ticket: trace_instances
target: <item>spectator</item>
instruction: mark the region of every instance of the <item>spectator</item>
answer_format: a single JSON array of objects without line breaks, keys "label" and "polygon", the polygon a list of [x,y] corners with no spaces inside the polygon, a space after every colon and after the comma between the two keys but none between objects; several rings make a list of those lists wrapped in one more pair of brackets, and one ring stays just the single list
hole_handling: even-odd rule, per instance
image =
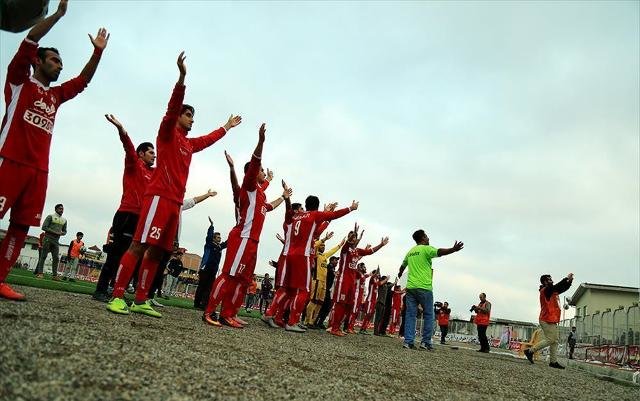
[{"label": "spectator", "polygon": [[571,330],[567,339],[567,342],[569,346],[569,359],[574,359],[573,354],[574,356],[574,351],[577,340],[576,326],[572,326]]},{"label": "spectator", "polygon": [[57,269],[59,261],[59,241],[60,237],[66,235],[67,229],[67,220],[62,217],[64,210],[63,204],[57,204],[55,207],[55,213],[47,216],[42,226],[42,229],[45,233],[38,263],[34,274],[36,278],[43,278],[44,263],[48,253],[52,253],[52,279],[58,281],[60,280],[57,274]]},{"label": "spectator", "polygon": [[83,232],[77,232],[76,239],[72,240],[70,244],[68,249],[67,260],[67,270],[66,274],[63,278],[63,280],[67,280],[67,279],[71,282],[76,282],[75,278],[77,273],[78,267],[78,262],[81,254],[84,254],[84,243],[82,240],[83,236]]},{"label": "spectator", "polygon": [[486,300],[486,293],[479,293],[480,304],[472,306],[470,311],[475,312],[474,322],[477,326],[478,338],[480,345],[478,352],[489,353],[490,351],[490,347],[486,333],[489,323],[490,325],[491,303]]},{"label": "spectator", "polygon": [[445,301],[440,308],[438,308],[436,313],[438,324],[441,333],[441,337],[440,344],[446,344],[446,337],[448,333],[448,328],[451,310],[449,308],[449,304]]},{"label": "spectator", "polygon": [[255,303],[256,299],[257,289],[257,285],[256,274],[253,274],[251,283],[249,285],[247,289],[246,299],[245,306],[245,310],[248,312],[252,309]]},{"label": "spectator", "polygon": [[261,315],[266,311],[269,306],[272,296],[273,284],[272,284],[268,273],[266,273],[261,283],[260,294],[260,303],[259,305]]},{"label": "spectator", "polygon": [[210,225],[207,231],[202,261],[198,273],[199,279],[194,298],[194,308],[204,310],[210,293],[212,284],[217,275],[222,252],[227,246],[227,241],[222,242],[220,233],[214,231],[213,220],[209,217]]},{"label": "spectator", "polygon": [[184,269],[182,261],[183,252],[177,251],[172,257],[169,262],[167,267],[168,273],[166,277],[165,285],[163,291],[165,295],[175,295],[174,292],[178,283],[178,278],[180,274]]}]

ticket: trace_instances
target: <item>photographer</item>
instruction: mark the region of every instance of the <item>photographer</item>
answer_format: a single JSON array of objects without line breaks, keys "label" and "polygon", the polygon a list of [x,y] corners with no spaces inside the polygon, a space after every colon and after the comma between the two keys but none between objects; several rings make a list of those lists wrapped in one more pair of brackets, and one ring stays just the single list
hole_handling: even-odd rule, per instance
[{"label": "photographer", "polygon": [[448,302],[440,303],[442,302],[437,302],[433,305],[435,305],[434,312],[437,319],[441,334],[441,338],[440,343],[442,344],[446,344],[445,340],[448,333],[448,327],[451,310],[450,311]]},{"label": "photographer", "polygon": [[474,305],[470,308],[470,312],[475,312],[476,314],[473,322],[477,325],[478,337],[481,348],[477,352],[490,353],[490,348],[486,332],[490,322],[491,304],[490,302],[486,300],[486,294],[482,292],[479,296],[480,302],[478,305]]}]

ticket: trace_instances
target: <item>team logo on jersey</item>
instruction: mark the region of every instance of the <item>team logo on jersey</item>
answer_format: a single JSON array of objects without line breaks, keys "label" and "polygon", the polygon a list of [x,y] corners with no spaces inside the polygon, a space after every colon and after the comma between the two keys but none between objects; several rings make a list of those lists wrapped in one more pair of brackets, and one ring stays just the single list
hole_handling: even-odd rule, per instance
[{"label": "team logo on jersey", "polygon": [[34,102],[34,107],[38,108],[45,112],[50,116],[56,113],[56,109],[55,105],[48,106],[43,100],[42,98]]}]

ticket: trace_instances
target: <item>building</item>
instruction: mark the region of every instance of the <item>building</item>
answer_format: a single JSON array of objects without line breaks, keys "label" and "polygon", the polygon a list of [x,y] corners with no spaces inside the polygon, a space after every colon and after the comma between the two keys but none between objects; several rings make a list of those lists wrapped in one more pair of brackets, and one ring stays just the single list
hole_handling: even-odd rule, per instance
[{"label": "building", "polygon": [[587,283],[581,283],[574,293],[568,300],[568,305],[576,307],[576,316],[587,316],[599,312],[603,312],[608,309],[614,310],[622,306],[626,308],[638,302],[640,298],[639,288]]}]

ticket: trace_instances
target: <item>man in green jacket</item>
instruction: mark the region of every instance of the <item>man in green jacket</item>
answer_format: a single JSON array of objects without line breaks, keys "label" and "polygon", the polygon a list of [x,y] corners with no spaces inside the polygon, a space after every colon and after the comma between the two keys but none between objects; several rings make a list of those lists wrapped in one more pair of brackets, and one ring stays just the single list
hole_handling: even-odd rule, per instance
[{"label": "man in green jacket", "polygon": [[55,213],[47,216],[42,226],[42,229],[45,234],[42,243],[42,247],[38,263],[34,275],[38,278],[42,278],[43,274],[44,262],[48,254],[52,253],[52,279],[57,281],[61,279],[57,275],[57,269],[59,261],[59,241],[60,237],[66,235],[67,231],[67,220],[62,217],[64,210],[63,204],[57,204],[55,207]]}]

